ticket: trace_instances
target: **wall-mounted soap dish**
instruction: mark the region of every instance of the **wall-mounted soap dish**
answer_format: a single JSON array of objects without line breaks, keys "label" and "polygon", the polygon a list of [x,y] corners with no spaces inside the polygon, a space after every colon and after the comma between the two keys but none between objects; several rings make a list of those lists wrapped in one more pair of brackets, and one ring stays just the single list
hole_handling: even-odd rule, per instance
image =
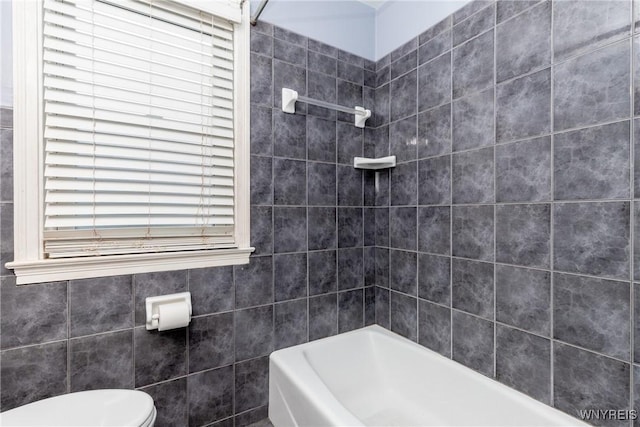
[{"label": "wall-mounted soap dish", "polygon": [[396,155],[379,158],[374,158],[354,157],[354,168],[360,169],[364,169],[375,170],[395,167],[396,163]]}]

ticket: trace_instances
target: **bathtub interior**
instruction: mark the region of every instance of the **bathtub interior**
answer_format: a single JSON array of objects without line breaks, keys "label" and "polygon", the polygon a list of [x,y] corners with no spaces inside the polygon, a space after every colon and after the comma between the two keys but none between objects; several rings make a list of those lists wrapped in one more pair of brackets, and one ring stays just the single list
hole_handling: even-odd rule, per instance
[{"label": "bathtub interior", "polygon": [[302,352],[310,367],[338,402],[365,425],[372,426],[405,425],[437,425],[512,426],[535,425],[553,426],[586,425],[582,422],[503,385],[423,347],[377,326],[371,326],[355,332],[344,334],[304,346]]}]

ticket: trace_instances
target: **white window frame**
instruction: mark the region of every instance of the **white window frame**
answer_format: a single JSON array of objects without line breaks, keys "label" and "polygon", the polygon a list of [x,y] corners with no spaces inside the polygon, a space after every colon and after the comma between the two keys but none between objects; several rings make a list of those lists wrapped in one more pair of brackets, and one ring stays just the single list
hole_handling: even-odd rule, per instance
[{"label": "white window frame", "polygon": [[139,273],[244,264],[249,263],[249,255],[255,249],[250,246],[250,202],[249,198],[250,168],[249,137],[250,133],[249,98],[249,10],[247,1],[242,10],[238,8],[240,0],[185,0],[180,3],[235,21],[234,38],[235,72],[234,105],[235,219],[234,232],[237,248],[174,252],[166,252],[70,258],[45,258],[43,245],[44,219],[44,164],[42,42],[43,38],[43,0],[21,0],[13,3],[13,46],[14,108],[13,152],[14,172],[14,261],[7,263],[7,267],[15,271],[17,284],[23,284]]}]

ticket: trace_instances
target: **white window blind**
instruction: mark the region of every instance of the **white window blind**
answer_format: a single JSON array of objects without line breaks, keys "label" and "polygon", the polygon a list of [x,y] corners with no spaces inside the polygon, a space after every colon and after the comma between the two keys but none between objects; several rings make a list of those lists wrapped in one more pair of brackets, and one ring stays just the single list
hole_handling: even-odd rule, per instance
[{"label": "white window blind", "polygon": [[236,247],[234,240],[234,61],[233,24],[217,17],[167,1],[107,0],[45,0],[43,29],[44,137],[44,253],[51,258]]}]

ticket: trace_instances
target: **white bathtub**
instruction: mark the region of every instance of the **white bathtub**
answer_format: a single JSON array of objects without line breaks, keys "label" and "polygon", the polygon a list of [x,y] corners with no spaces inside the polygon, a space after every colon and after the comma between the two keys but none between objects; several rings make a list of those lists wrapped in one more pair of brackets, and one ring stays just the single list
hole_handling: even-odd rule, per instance
[{"label": "white bathtub", "polygon": [[387,330],[376,325],[274,352],[270,357],[269,390],[269,418],[275,427],[292,426],[586,426],[586,424]]}]

